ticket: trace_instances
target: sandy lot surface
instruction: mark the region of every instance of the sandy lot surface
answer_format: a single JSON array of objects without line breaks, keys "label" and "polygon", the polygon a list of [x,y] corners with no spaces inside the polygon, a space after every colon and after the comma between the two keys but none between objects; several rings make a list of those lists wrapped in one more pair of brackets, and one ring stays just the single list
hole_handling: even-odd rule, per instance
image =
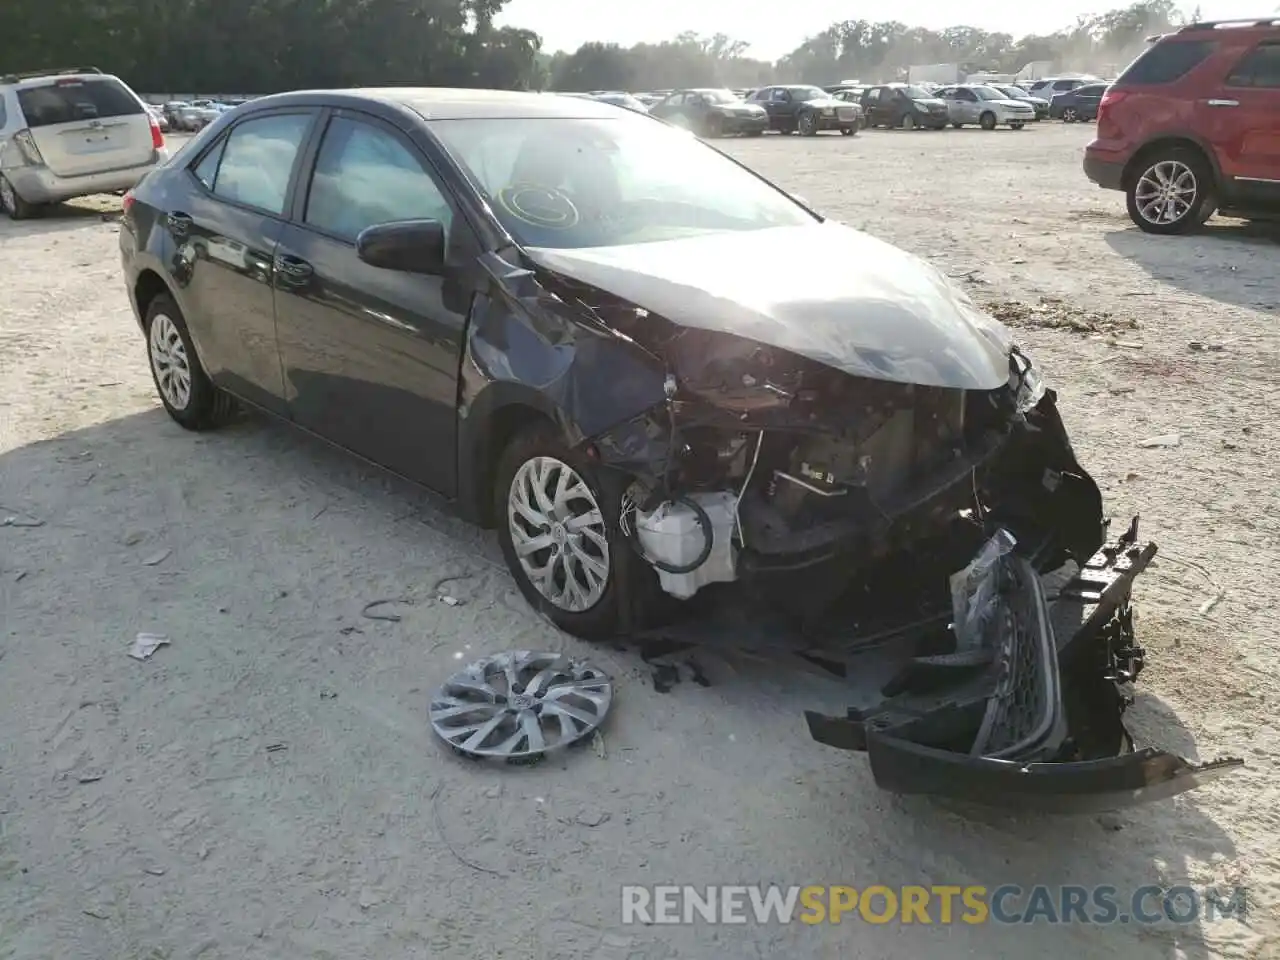
[{"label": "sandy lot surface", "polygon": [[[1044,126],[1019,133],[958,131],[742,141],[727,148],[829,214],[933,259],[1017,326],[1058,387],[1068,425],[1118,519],[1138,512],[1163,553],[1139,584],[1140,636],[1151,656],[1132,724],[1141,739],[1203,759],[1226,753],[1246,757],[1246,771],[1176,800],[1115,815],[1069,819],[970,812],[878,792],[863,759],[810,741],[801,709],[843,706],[834,680],[724,655],[703,658],[710,687],[684,682],[660,694],[636,654],[581,646],[530,615],[502,566],[495,544],[416,491],[284,427],[254,419],[212,436],[186,434],[161,412],[119,277],[115,225],[88,202],[28,224],[0,223],[0,513],[0,541],[0,958],[172,958],[535,957],[547,960],[810,957],[1278,957],[1277,603],[1280,599],[1278,254],[1275,238],[1223,220],[1195,238],[1153,239],[1130,227],[1119,196],[1092,189],[1078,169],[1088,127]],[[620,883],[716,883],[1248,885],[1250,917],[1174,928],[915,925],[621,927]],[[587,749],[533,768],[498,769],[459,762],[436,744],[425,719],[428,694],[463,658],[518,646],[586,651],[616,678],[619,693],[601,751]],[[125,654],[138,631],[167,633],[173,643],[142,664]],[[361,618],[364,603],[403,597],[398,624]],[[1178,434],[1175,448],[1140,449],[1141,439]],[[442,579],[466,604],[435,602]]]}]

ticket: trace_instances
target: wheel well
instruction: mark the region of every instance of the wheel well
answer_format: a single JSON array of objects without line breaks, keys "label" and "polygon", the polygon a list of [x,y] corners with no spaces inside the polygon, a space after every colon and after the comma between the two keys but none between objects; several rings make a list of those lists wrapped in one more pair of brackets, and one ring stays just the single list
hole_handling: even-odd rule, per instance
[{"label": "wheel well", "polygon": [[1146,144],[1131,157],[1124,169],[1121,180],[1121,187],[1127,191],[1143,165],[1154,155],[1176,149],[1184,149],[1195,153],[1200,156],[1216,180],[1216,168],[1211,159],[1200,145],[1193,140],[1181,137],[1168,137]]},{"label": "wheel well", "polygon": [[168,292],[167,286],[157,273],[149,269],[141,272],[135,285],[135,301],[137,305],[140,323],[145,319],[150,303],[158,296]]},{"label": "wheel well", "polygon": [[496,469],[500,458],[512,439],[532,424],[539,423],[552,424],[551,419],[537,409],[521,404],[511,404],[496,411],[488,423],[486,441],[480,452],[476,473],[476,481],[481,494],[477,499],[480,524],[485,527],[492,527],[497,519],[493,515],[494,488]]}]

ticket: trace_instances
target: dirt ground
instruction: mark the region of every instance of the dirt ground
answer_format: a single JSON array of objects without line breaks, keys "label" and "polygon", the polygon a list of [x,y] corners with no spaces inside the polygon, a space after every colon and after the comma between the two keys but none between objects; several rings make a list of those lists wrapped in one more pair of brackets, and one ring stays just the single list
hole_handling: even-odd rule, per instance
[{"label": "dirt ground", "polygon": [[[723,653],[699,659],[710,686],[685,681],[662,694],[635,653],[580,645],[531,615],[504,570],[492,538],[461,523],[424,494],[285,428],[256,418],[212,436],[184,433],[161,412],[121,282],[110,201],[77,203],[27,225],[0,222],[0,520],[0,622],[0,959],[534,957],[549,960],[950,957],[1279,957],[1280,840],[1275,609],[1280,600],[1280,426],[1280,249],[1273,235],[1220,219],[1195,238],[1152,239],[1129,225],[1120,196],[1093,189],[1078,168],[1090,128],[1043,124],[1024,131],[866,132],[855,138],[762,138],[725,147],[830,215],[931,258],[1016,328],[1058,387],[1068,426],[1120,522],[1137,512],[1163,551],[1139,584],[1140,631],[1150,662],[1132,718],[1138,738],[1200,758],[1242,755],[1246,770],[1179,799],[1118,814],[1067,819],[966,810],[878,792],[863,758],[811,742],[800,710],[843,708],[835,680]],[[622,927],[620,883],[769,884],[1209,884],[1250,887],[1249,919],[1158,928],[899,925]],[[521,646],[585,652],[617,679],[618,695],[602,744],[528,769],[457,761],[434,741],[425,716],[429,692],[464,658]],[[138,631],[166,633],[173,642],[144,663],[126,656]],[[403,597],[396,623],[361,618],[365,603]],[[1178,446],[1144,448],[1139,441],[1171,433]],[[457,607],[435,601],[441,589],[466,601]]]}]

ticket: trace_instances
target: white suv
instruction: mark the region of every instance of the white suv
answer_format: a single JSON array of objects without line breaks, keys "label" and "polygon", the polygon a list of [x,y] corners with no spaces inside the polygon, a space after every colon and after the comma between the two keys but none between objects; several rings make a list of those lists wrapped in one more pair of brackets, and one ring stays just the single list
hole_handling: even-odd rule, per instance
[{"label": "white suv", "polygon": [[139,97],[119,79],[93,69],[0,76],[0,207],[14,220],[33,215],[41,205],[93,194],[127,191],[167,156],[162,131]]}]

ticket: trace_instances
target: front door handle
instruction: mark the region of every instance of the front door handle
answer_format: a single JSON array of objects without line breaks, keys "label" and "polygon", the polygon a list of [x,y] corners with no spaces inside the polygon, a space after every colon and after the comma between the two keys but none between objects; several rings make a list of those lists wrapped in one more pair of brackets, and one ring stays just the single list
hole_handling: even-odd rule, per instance
[{"label": "front door handle", "polygon": [[1209,99],[1206,105],[1213,107],[1235,107],[1239,106],[1239,100],[1219,99]]},{"label": "front door handle", "polygon": [[285,283],[298,284],[304,283],[313,275],[313,266],[305,260],[290,256],[278,256],[275,260],[275,271],[282,276]]}]

